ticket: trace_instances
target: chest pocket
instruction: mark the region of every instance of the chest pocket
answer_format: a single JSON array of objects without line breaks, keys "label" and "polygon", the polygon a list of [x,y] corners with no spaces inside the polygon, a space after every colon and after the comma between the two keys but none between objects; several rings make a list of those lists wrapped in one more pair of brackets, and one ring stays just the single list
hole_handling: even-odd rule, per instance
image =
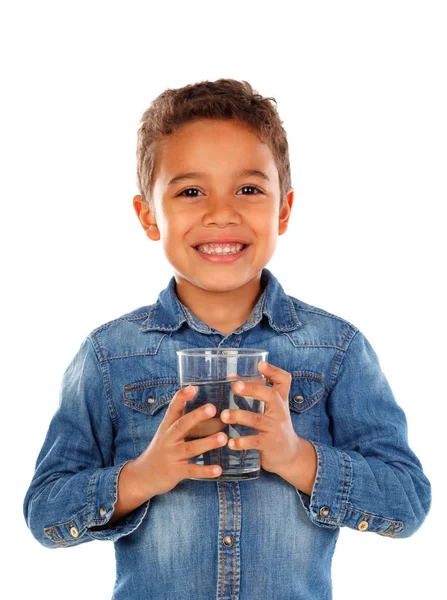
[{"label": "chest pocket", "polygon": [[124,386],[124,403],[129,409],[129,423],[137,457],[149,445],[165,415],[169,404],[175,394],[179,390],[178,381],[176,377],[170,378],[161,378],[138,382]]},{"label": "chest pocket", "polygon": [[325,394],[324,377],[318,373],[307,371],[291,371],[292,379],[289,397],[289,405],[292,423],[297,434],[302,437],[310,440],[319,441],[320,437],[320,420],[322,400]]}]

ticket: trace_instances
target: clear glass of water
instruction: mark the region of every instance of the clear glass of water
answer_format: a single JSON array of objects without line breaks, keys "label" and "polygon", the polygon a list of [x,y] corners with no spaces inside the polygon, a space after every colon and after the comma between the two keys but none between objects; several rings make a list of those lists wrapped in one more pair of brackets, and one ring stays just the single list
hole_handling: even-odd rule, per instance
[{"label": "clear glass of water", "polygon": [[[190,348],[177,351],[178,371],[180,386],[194,385],[198,391],[194,397],[185,404],[183,415],[203,405],[210,403],[215,405],[217,410],[215,416],[201,423],[189,431],[185,441],[189,441],[209,436],[222,430],[229,439],[247,435],[257,435],[258,431],[246,426],[235,424],[226,424],[220,420],[221,412],[226,409],[240,409],[264,414],[264,403],[251,397],[238,395],[233,389],[235,381],[248,381],[256,379],[265,381],[265,377],[258,371],[257,365],[262,360],[268,361],[268,350],[245,348]],[[199,465],[220,465],[222,469],[221,476],[214,478],[191,478],[209,481],[221,480],[232,481],[255,479],[260,476],[260,453],[258,449],[234,450],[225,445],[192,458],[187,462]]]}]

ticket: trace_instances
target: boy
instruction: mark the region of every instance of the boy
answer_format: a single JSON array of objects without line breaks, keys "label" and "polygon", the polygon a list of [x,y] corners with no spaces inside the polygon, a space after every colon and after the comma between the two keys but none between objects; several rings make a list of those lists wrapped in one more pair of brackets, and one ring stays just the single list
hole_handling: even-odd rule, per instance
[{"label": "boy", "polygon": [[[271,99],[258,95],[247,82],[224,79],[165,90],[142,116],[137,150],[139,195],[134,197],[134,209],[149,239],[160,242],[175,273],[155,304],[139,308],[90,332],[63,376],[60,404],[49,427],[24,504],[24,515],[35,538],[49,548],[68,547],[96,539],[115,541],[117,573],[113,599],[162,599],[321,600],[331,598],[331,561],[339,530],[343,526],[396,538],[410,536],[420,527],[431,505],[430,486],[419,461],[408,446],[406,420],[382,372],[376,354],[359,329],[343,319],[285,294],[278,280],[265,267],[273,255],[278,236],[286,232],[293,202],[286,134]],[[190,465],[188,459],[228,443],[223,431],[186,443],[187,431],[213,417],[217,409],[209,404],[182,416],[183,406],[195,395],[192,388],[178,389],[176,350],[184,347],[260,347],[269,351],[269,363],[260,363],[258,369],[273,385],[246,383],[243,393],[266,402],[263,416],[237,409],[221,416],[223,423],[237,423],[255,428],[260,434],[238,438],[233,451],[258,448],[261,456],[261,477],[246,482],[213,482],[221,471],[217,465]]]}]

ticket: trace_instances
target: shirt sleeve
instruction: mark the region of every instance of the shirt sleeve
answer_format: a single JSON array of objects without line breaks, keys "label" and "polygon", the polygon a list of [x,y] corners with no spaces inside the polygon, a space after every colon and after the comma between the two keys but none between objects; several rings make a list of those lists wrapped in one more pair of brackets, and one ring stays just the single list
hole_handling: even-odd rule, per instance
[{"label": "shirt sleeve", "polygon": [[407,426],[405,414],[396,401],[389,385],[381,369],[377,355],[364,335],[358,329],[352,338],[343,358],[335,384],[328,397],[328,411],[332,424],[333,446],[311,441],[317,453],[317,473],[311,496],[297,491],[310,519],[317,525],[332,528],[346,526],[363,531],[368,531],[391,537],[409,537],[421,526],[430,508],[431,502],[431,488],[420,462],[408,445]]},{"label": "shirt sleeve", "polygon": [[113,453],[114,443],[114,410],[107,394],[104,379],[106,375],[99,363],[89,335],[83,341],[77,353],[64,373],[60,389],[59,406],[52,419],[36,463],[34,475],[24,500],[23,509],[26,522],[34,537],[45,547],[54,548],[77,545],[97,539],[114,541],[136,529],[143,519],[148,509],[149,501],[132,511],[109,528],[93,531],[89,528],[106,525],[113,513],[118,493],[118,479],[121,470],[128,461],[115,465]]}]

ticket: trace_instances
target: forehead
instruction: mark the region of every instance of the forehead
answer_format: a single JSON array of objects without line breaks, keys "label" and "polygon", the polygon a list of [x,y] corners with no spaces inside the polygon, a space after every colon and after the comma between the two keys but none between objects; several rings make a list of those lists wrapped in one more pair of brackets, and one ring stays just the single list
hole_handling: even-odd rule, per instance
[{"label": "forehead", "polygon": [[207,173],[211,176],[219,174],[228,174],[242,171],[244,168],[261,170],[267,173],[271,181],[278,180],[278,175],[273,155],[268,144],[262,141],[258,133],[247,125],[235,120],[200,119],[180,126],[174,133],[163,137],[157,146],[156,177],[161,185],[165,184],[180,171],[199,171]]}]

